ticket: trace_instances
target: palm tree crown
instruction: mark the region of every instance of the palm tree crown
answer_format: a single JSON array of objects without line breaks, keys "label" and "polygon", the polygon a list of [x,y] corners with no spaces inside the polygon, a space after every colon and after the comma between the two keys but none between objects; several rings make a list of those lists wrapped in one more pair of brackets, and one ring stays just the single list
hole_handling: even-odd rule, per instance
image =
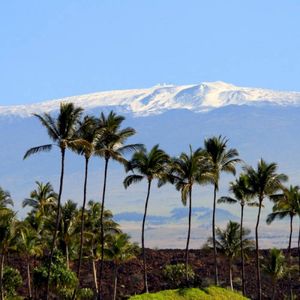
[{"label": "palm tree crown", "polygon": [[61,149],[65,149],[70,146],[74,144],[74,135],[76,131],[76,126],[82,114],[83,108],[75,107],[73,103],[60,103],[60,110],[57,118],[52,117],[50,114],[46,113],[42,115],[36,114],[33,115],[38,118],[41,123],[46,129],[49,137],[55,144],[48,144],[36,147],[31,148],[25,153],[24,158],[25,159],[33,154],[43,151],[50,151],[53,145],[57,145]]}]

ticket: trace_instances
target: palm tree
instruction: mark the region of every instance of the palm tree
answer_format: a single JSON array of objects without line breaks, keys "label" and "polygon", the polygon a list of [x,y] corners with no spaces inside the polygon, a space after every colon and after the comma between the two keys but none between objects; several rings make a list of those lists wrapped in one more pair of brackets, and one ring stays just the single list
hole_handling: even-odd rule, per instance
[{"label": "palm tree", "polygon": [[[97,133],[97,122],[95,118],[90,116],[85,116],[83,121],[79,122],[79,128],[76,134],[77,138],[85,141],[85,145],[77,145],[73,150],[79,154],[84,156],[85,160],[85,165],[83,193],[83,202],[81,212],[81,220],[80,239],[79,260],[78,259],[77,277],[79,278],[81,269],[83,250],[83,240],[85,216],[85,211],[87,195],[87,189],[88,175],[89,163],[90,159],[94,153],[95,149],[96,141],[98,136]],[[75,294],[73,299],[75,299],[76,294]]]},{"label": "palm tree", "polygon": [[252,202],[250,201],[251,197],[250,197],[248,184],[247,177],[245,174],[240,174],[239,178],[234,181],[236,182],[231,182],[230,185],[229,191],[233,194],[235,198],[227,197],[223,197],[219,198],[217,202],[220,203],[234,204],[239,203],[241,207],[240,226],[241,230],[240,231],[240,247],[241,247],[240,251],[242,266],[242,291],[244,296],[245,294],[245,275],[244,256],[243,237],[242,238],[243,231],[244,206],[257,206],[257,202]]},{"label": "palm tree", "polygon": [[184,206],[186,206],[188,201],[189,214],[188,215],[188,230],[186,246],[185,256],[186,280],[188,284],[188,255],[190,238],[191,230],[192,206],[192,188],[195,183],[200,184],[206,183],[210,179],[209,174],[210,175],[207,162],[204,156],[202,149],[198,149],[193,151],[190,145],[190,151],[189,155],[185,153],[180,154],[179,158],[174,158],[170,164],[170,172],[171,180],[175,185],[177,190],[181,191],[181,199]]},{"label": "palm tree", "polygon": [[24,160],[33,154],[38,153],[44,151],[50,151],[55,144],[60,150],[61,154],[61,169],[59,191],[57,201],[56,224],[55,229],[53,233],[53,237],[52,242],[50,253],[50,259],[48,273],[47,284],[46,299],[48,299],[49,293],[49,284],[52,262],[53,256],[59,224],[60,219],[60,215],[61,199],[63,188],[64,172],[65,152],[68,147],[73,146],[82,142],[74,140],[74,135],[76,131],[76,127],[81,116],[83,109],[75,107],[73,103],[60,103],[60,110],[58,116],[55,118],[50,115],[51,114],[45,113],[43,115],[35,114],[33,115],[38,118],[41,123],[46,129],[49,136],[53,143],[31,148],[24,154]]},{"label": "palm tree", "polygon": [[[91,258],[92,262],[93,276],[96,294],[99,297],[99,292],[97,274],[96,263],[101,257],[101,243],[99,243],[100,237],[100,226],[101,204],[90,200],[88,203],[86,213],[86,220],[84,236],[85,238],[85,244],[87,256]],[[112,220],[112,212],[106,209],[103,213],[103,221],[104,233],[105,237],[115,234],[120,233],[119,225]]]},{"label": "palm tree", "polygon": [[261,211],[262,206],[263,208],[263,200],[267,197],[271,196],[282,187],[282,183],[287,180],[287,176],[283,174],[277,174],[277,163],[268,163],[261,159],[258,163],[257,170],[250,166],[245,167],[246,174],[248,178],[249,187],[249,191],[252,197],[258,197],[258,212],[255,230],[256,248],[256,265],[257,281],[257,285],[258,299],[261,300],[261,286],[260,267],[259,254],[258,233]]},{"label": "palm tree", "polygon": [[77,209],[77,204],[72,201],[73,200],[69,200],[62,206],[61,210],[61,214],[59,230],[59,240],[61,244],[64,255],[65,253],[66,259],[66,265],[68,270],[70,268],[69,264],[70,260],[70,248],[73,241],[73,237],[74,237],[76,232],[75,231],[77,223],[78,210]]},{"label": "palm tree", "polygon": [[27,270],[28,297],[30,299],[32,299],[31,275],[31,269],[30,258],[33,256],[41,256],[43,253],[43,248],[40,240],[39,239],[37,232],[30,226],[30,224],[25,221],[24,222],[20,222],[18,225],[18,235],[19,237],[17,246],[20,253],[24,254],[26,258]]},{"label": "palm tree", "polygon": [[266,261],[262,264],[262,268],[265,274],[266,274],[271,277],[273,291],[272,292],[272,300],[275,299],[276,292],[276,288],[278,280],[284,276],[286,272],[285,259],[285,257],[282,251],[278,249],[274,248],[272,249],[271,249],[268,257]]},{"label": "palm tree", "polygon": [[122,234],[116,234],[111,236],[110,240],[108,242],[108,246],[105,250],[105,254],[107,258],[113,261],[114,265],[114,285],[113,300],[116,300],[117,291],[118,269],[118,268],[121,262],[122,263],[134,258],[137,251],[137,245],[131,244],[129,241],[129,236],[126,234],[120,233]]},{"label": "palm tree", "polygon": [[33,208],[33,212],[36,216],[37,218],[46,216],[49,212],[51,210],[53,210],[57,203],[57,195],[54,191],[52,186],[49,181],[45,184],[42,182],[36,181],[37,188],[30,193],[30,198],[27,198],[23,201],[22,206],[24,207],[29,206]]},{"label": "palm tree", "polygon": [[150,193],[152,181],[155,179],[162,179],[165,175],[166,166],[169,162],[169,157],[164,151],[159,148],[159,145],[155,145],[148,153],[146,149],[140,150],[134,154],[128,165],[128,169],[138,173],[136,174],[129,175],[125,178],[123,183],[125,188],[128,188],[131,184],[140,182],[144,179],[148,180],[147,181],[147,194],[146,196],[144,212],[142,224],[142,232],[141,236],[142,250],[143,261],[144,283],[144,288],[146,293],[148,293],[148,284],[147,279],[146,260],[144,238],[145,224]]},{"label": "palm tree", "polygon": [[[241,229],[240,225],[236,222],[230,221],[229,222],[224,230],[217,228],[216,231],[216,244],[218,251],[222,254],[228,259],[229,271],[229,278],[231,290],[233,290],[233,282],[232,278],[233,260],[240,254],[241,248],[242,243],[245,251],[252,249],[254,245],[253,241],[249,238],[250,230],[245,228]],[[213,239],[209,237],[208,242],[209,246],[213,245]]]},{"label": "palm tree", "polygon": [[207,157],[210,163],[212,175],[213,175],[212,179],[214,187],[213,209],[212,224],[213,246],[214,252],[215,284],[218,285],[218,275],[217,256],[215,224],[216,202],[217,197],[217,193],[219,189],[219,183],[220,177],[222,172],[234,174],[234,176],[236,171],[235,166],[241,160],[237,158],[239,152],[235,149],[227,149],[228,138],[220,136],[207,139],[204,142],[204,148]]},{"label": "palm tree", "polygon": [[121,128],[122,122],[126,119],[122,116],[118,115],[112,111],[106,117],[102,112],[99,120],[98,129],[100,134],[97,140],[95,148],[95,155],[104,158],[105,162],[104,173],[104,178],[102,194],[101,211],[100,221],[101,223],[101,235],[100,239],[101,243],[100,278],[100,294],[101,292],[101,285],[103,273],[104,245],[104,238],[103,215],[105,205],[106,187],[107,183],[108,167],[109,162],[111,159],[116,161],[124,165],[128,162],[124,157],[124,153],[137,150],[143,146],[138,144],[125,145],[127,139],[135,134],[136,132],[132,127]]},{"label": "palm tree", "polygon": [[[281,219],[288,217],[290,218],[290,230],[288,246],[288,257],[289,267],[291,267],[291,247],[293,231],[293,220],[296,215],[300,215],[300,190],[299,186],[291,186],[288,188],[282,187],[282,193],[270,196],[270,200],[274,201],[273,212],[267,216],[267,224],[271,224],[276,218]],[[289,275],[290,294],[292,295],[292,282],[290,272]]]}]

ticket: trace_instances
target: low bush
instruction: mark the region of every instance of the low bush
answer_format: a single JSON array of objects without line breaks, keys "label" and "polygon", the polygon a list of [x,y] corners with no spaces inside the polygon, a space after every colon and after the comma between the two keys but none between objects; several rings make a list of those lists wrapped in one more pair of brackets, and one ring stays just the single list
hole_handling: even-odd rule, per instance
[{"label": "low bush", "polygon": [[[163,270],[163,274],[168,284],[171,288],[175,288],[182,287],[186,285],[186,271],[185,264],[181,263],[177,264],[171,265],[166,265]],[[191,266],[189,264],[188,269],[188,274],[189,282],[193,282],[194,278],[195,278],[195,274]]]}]

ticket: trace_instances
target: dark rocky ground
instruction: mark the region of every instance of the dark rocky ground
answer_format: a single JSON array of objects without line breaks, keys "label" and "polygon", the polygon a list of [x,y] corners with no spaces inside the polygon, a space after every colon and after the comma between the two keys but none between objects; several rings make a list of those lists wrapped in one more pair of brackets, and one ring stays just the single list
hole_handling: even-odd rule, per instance
[{"label": "dark rocky ground", "polygon": [[[178,249],[157,250],[147,249],[147,262],[149,291],[152,292],[170,288],[167,284],[163,276],[162,271],[165,265],[184,262],[184,250]],[[142,293],[143,289],[143,283],[142,262],[141,258],[137,258],[119,266],[118,287],[118,299],[125,299],[130,295]],[[209,284],[213,284],[213,271],[214,269],[212,252],[205,250],[190,250],[189,260],[196,274],[195,285],[202,286]],[[256,294],[256,278],[254,252],[250,254],[245,266],[246,280],[246,290],[248,297],[255,300]],[[113,267],[112,263],[106,262],[104,268],[105,274],[103,284],[103,294],[105,300],[112,299],[113,285]],[[86,260],[83,265],[83,269],[81,278],[82,286],[92,288],[94,285],[92,271],[92,264]],[[229,276],[228,265],[225,259],[219,257],[219,277],[221,285],[225,287],[229,285]],[[8,258],[8,264],[12,265],[20,270],[23,278],[26,278],[26,267],[23,259],[16,257],[13,255]],[[288,292],[288,278],[279,281],[278,283],[276,299],[284,299]],[[269,299],[272,291],[270,280],[262,272],[262,281],[263,299]],[[240,263],[237,259],[234,272],[234,287],[239,290],[241,289],[240,276]],[[292,276],[294,293],[300,300],[300,282],[298,272]],[[292,255],[295,264],[298,264],[297,249],[293,249]],[[26,295],[26,281],[20,292],[21,294]],[[266,256],[269,250],[261,250],[261,256]],[[76,268],[76,262],[74,262],[72,267]]]}]

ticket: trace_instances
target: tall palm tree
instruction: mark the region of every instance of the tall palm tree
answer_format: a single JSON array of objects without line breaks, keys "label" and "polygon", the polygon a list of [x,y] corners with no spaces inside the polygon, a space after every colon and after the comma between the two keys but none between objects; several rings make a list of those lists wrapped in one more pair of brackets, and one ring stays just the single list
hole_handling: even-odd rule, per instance
[{"label": "tall palm tree", "polygon": [[271,277],[272,285],[272,298],[270,299],[275,300],[277,281],[281,278],[286,274],[285,257],[282,251],[278,249],[274,248],[270,250],[269,255],[262,265],[263,272],[267,275]]},{"label": "tall palm tree", "polygon": [[260,267],[259,252],[259,238],[258,234],[261,212],[263,205],[263,200],[267,197],[271,196],[281,189],[282,183],[287,180],[287,176],[283,174],[277,174],[277,163],[268,163],[262,159],[258,162],[256,170],[250,166],[243,167],[248,178],[249,187],[249,191],[252,197],[257,197],[258,201],[258,212],[255,230],[256,250],[256,265],[257,285],[258,299],[261,300],[261,292],[262,294],[261,285]]},{"label": "tall palm tree", "polygon": [[212,179],[214,187],[213,207],[212,226],[213,243],[214,255],[214,263],[215,275],[214,273],[215,284],[218,285],[218,273],[217,256],[215,224],[216,204],[217,197],[217,193],[219,189],[219,183],[220,177],[222,172],[229,173],[235,175],[236,170],[235,167],[240,160],[241,159],[237,158],[239,152],[235,149],[227,149],[228,138],[220,136],[207,139],[204,142],[204,148],[207,157],[210,163],[211,171],[213,175]]},{"label": "tall palm tree", "polygon": [[251,197],[249,193],[249,190],[247,176],[244,174],[240,174],[239,178],[234,181],[236,182],[230,182],[229,191],[233,194],[235,198],[229,197],[223,197],[219,198],[217,202],[219,203],[236,204],[236,203],[240,204],[241,209],[240,218],[240,251],[242,266],[242,291],[245,296],[245,273],[244,258],[243,235],[242,237],[243,231],[244,206],[257,206],[256,202],[251,201]]},{"label": "tall palm tree", "polygon": [[143,267],[144,277],[144,288],[146,293],[148,293],[148,286],[147,277],[146,262],[145,247],[144,238],[145,224],[147,213],[148,203],[150,195],[152,181],[155,179],[161,179],[165,177],[166,166],[169,162],[169,157],[163,150],[159,148],[159,145],[155,145],[148,153],[146,149],[140,150],[134,154],[128,165],[128,169],[138,173],[129,175],[125,178],[123,183],[125,188],[128,188],[131,184],[140,182],[144,179],[148,180],[147,181],[147,193],[145,203],[142,225],[141,243],[142,245]]},{"label": "tall palm tree", "polygon": [[[274,201],[273,212],[267,216],[267,224],[271,224],[276,218],[281,219],[286,218],[284,217],[289,217],[290,221],[290,230],[288,246],[288,259],[289,267],[291,267],[291,247],[293,231],[293,220],[296,215],[300,215],[300,190],[299,186],[292,186],[292,185],[288,188],[282,187],[282,193],[270,196],[270,200]],[[292,282],[290,272],[289,273],[290,296],[292,294]]]},{"label": "tall palm tree", "polygon": [[[85,217],[85,213],[87,194],[88,173],[89,169],[89,165],[90,159],[94,153],[97,139],[99,137],[97,129],[97,121],[95,117],[89,116],[85,116],[82,121],[79,122],[79,127],[76,136],[79,139],[84,141],[84,145],[80,144],[71,149],[80,155],[84,156],[85,162],[84,180],[83,189],[83,202],[81,212],[80,242],[79,251],[79,256],[77,270],[77,276],[79,279],[81,270],[83,251],[84,235]],[[78,286],[74,291],[72,299],[75,300]]]},{"label": "tall palm tree", "polygon": [[[216,244],[218,251],[222,254],[228,259],[229,271],[229,278],[231,290],[233,290],[233,280],[232,276],[233,262],[236,257],[240,255],[241,247],[241,243],[243,243],[244,250],[248,251],[254,247],[254,242],[249,238],[250,230],[246,228],[241,229],[240,225],[236,222],[230,221],[229,222],[224,230],[217,228],[216,233],[217,238],[216,240]],[[209,246],[213,245],[213,239],[209,237],[208,242]],[[242,235],[242,240],[241,238]]]},{"label": "tall palm tree", "polygon": [[47,284],[46,299],[48,299],[49,293],[49,283],[53,256],[59,224],[60,216],[61,199],[63,188],[64,173],[65,153],[67,148],[76,144],[77,143],[81,142],[74,139],[74,135],[77,129],[78,122],[82,114],[83,108],[75,107],[73,103],[61,103],[59,112],[56,118],[45,112],[44,115],[34,114],[45,128],[46,128],[48,135],[52,141],[52,143],[31,148],[24,154],[24,160],[33,154],[38,153],[44,151],[50,151],[53,147],[53,145],[57,146],[60,150],[61,154],[61,168],[59,190],[57,202],[56,223],[55,229],[53,233],[53,237],[52,242],[50,253],[50,259],[48,273]]},{"label": "tall palm tree", "polygon": [[198,149],[193,151],[190,145],[190,154],[183,153],[177,158],[173,159],[170,164],[170,172],[171,180],[175,185],[177,190],[181,191],[181,199],[184,206],[186,206],[188,200],[188,207],[189,211],[188,216],[188,231],[186,244],[185,257],[186,279],[188,284],[188,258],[189,246],[191,230],[192,208],[192,190],[194,184],[202,184],[207,182],[210,178],[209,168],[202,149]]},{"label": "tall palm tree", "polygon": [[120,264],[134,258],[137,251],[137,246],[129,242],[129,236],[126,234],[122,233],[120,234],[116,234],[111,236],[110,240],[108,242],[108,246],[105,250],[105,254],[107,258],[113,261],[114,265],[114,284],[113,295],[112,300],[116,300],[117,290],[118,272],[118,268]]},{"label": "tall palm tree", "polygon": [[125,119],[125,117],[118,115],[112,111],[106,117],[102,112],[98,122],[98,131],[100,134],[97,140],[95,148],[95,155],[104,158],[105,163],[104,170],[104,179],[102,192],[101,211],[100,221],[101,223],[101,238],[100,236],[101,246],[100,277],[100,290],[99,297],[100,297],[103,272],[104,246],[104,235],[103,218],[103,214],[105,206],[106,187],[107,183],[108,167],[109,161],[114,160],[124,165],[128,162],[124,157],[125,152],[135,151],[143,146],[139,144],[135,144],[125,145],[127,139],[134,135],[136,132],[132,127],[121,128],[122,124]]},{"label": "tall palm tree", "polygon": [[97,133],[97,123],[96,118],[89,116],[85,116],[83,121],[79,122],[79,128],[77,134],[77,138],[85,141],[85,145],[79,145],[73,149],[77,152],[77,153],[84,156],[85,162],[85,166],[83,192],[83,202],[81,212],[81,220],[80,241],[79,258],[78,263],[77,276],[79,279],[82,260],[83,246],[84,220],[87,195],[88,172],[90,159],[94,153],[95,149],[96,141],[98,136]]}]

